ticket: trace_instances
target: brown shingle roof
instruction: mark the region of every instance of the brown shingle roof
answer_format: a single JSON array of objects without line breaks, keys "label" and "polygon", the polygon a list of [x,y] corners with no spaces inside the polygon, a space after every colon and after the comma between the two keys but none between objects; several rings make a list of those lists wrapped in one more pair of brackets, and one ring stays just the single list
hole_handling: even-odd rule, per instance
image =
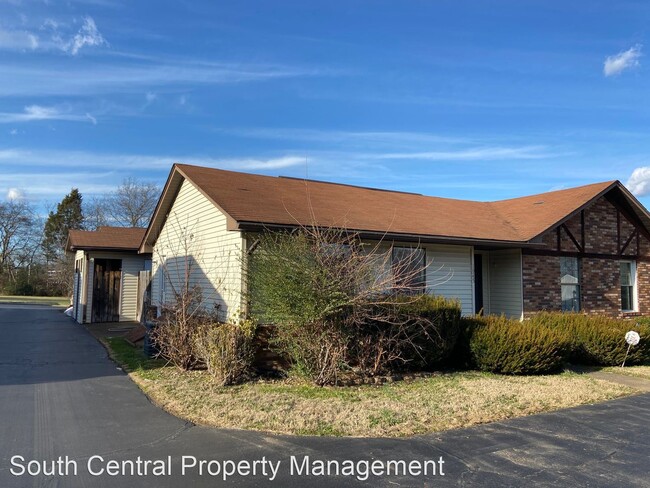
[{"label": "brown shingle roof", "polygon": [[342,227],[352,230],[407,235],[494,241],[527,242],[545,231],[599,195],[620,183],[612,181],[525,197],[493,202],[481,202],[432,197],[414,194],[298,179],[257,175],[180,164],[175,166],[181,174],[192,182],[210,199],[239,224],[256,223],[271,225],[313,225]]},{"label": "brown shingle roof", "polygon": [[147,229],[141,228],[111,227],[106,226],[101,226],[95,231],[71,230],[69,232],[66,249],[72,251],[80,249],[95,249],[137,251],[139,248],[145,233]]},{"label": "brown shingle roof", "polygon": [[615,181],[608,181],[562,190],[505,200],[497,201],[489,203],[504,220],[517,229],[522,240],[527,241],[532,239],[557,224],[571,214],[619,183]]}]

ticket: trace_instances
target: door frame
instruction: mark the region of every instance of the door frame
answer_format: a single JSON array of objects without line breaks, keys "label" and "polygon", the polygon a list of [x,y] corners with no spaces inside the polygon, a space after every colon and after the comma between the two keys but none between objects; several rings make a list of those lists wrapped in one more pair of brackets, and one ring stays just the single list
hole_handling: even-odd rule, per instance
[{"label": "door frame", "polygon": [[477,294],[477,282],[476,284],[477,263],[476,256],[480,256],[481,266],[481,277],[482,285],[481,290],[483,315],[488,315],[490,312],[490,287],[489,264],[490,252],[482,250],[474,250],[472,265],[473,274],[472,276],[474,297],[473,295],[474,307],[474,313],[478,313],[476,300]]},{"label": "door frame", "polygon": [[[107,322],[119,322],[121,319],[121,311],[123,284],[123,260],[119,258],[93,258],[93,274],[92,291],[93,289],[90,317],[90,323]],[[117,263],[117,269],[113,269],[108,272],[119,272],[119,283],[116,291],[117,295],[116,305],[114,309],[111,306],[111,316],[106,320],[96,320],[97,315],[95,307],[99,300],[95,295],[98,290],[96,285],[98,280],[97,271],[97,266],[103,263],[108,267],[108,262],[112,262],[113,266]],[[102,318],[101,313],[98,318]]]}]

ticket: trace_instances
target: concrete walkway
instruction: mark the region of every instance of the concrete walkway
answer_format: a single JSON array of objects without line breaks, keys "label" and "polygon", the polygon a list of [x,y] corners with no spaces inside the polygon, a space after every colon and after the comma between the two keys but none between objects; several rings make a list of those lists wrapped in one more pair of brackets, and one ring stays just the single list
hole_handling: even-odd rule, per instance
[{"label": "concrete walkway", "polygon": [[[55,310],[40,308],[0,308],[0,480],[0,487],[46,486],[51,487],[129,487],[276,486],[280,487],[345,486],[389,487],[396,486],[480,486],[495,487],[536,486],[650,487],[650,393],[604,403],[410,439],[356,439],[277,436],[254,432],[223,430],[196,426],[175,418],[151,404],[131,380],[108,359],[105,350],[86,330]],[[386,476],[299,476],[291,471],[291,455],[301,462],[305,455],[314,460],[361,463],[376,460],[444,460],[443,475],[423,477],[406,474]],[[215,463],[264,460],[281,463],[272,483],[263,473],[231,475],[227,480],[191,469],[181,477],[181,462],[183,455]],[[89,458],[96,455],[120,463],[140,460],[166,460],[171,456],[172,472],[159,476],[92,475],[87,468]],[[55,460],[64,455],[77,464],[77,475],[12,475],[11,457],[19,455],[27,460]],[[102,464],[95,460],[95,470]],[[357,464],[361,474],[364,464]]]},{"label": "concrete walkway", "polygon": [[623,374],[604,371],[596,371],[588,373],[589,376],[602,380],[608,381],[626,386],[639,390],[639,391],[650,392],[650,380],[644,378]]},{"label": "concrete walkway", "polygon": [[607,381],[636,389],[642,392],[650,392],[650,380],[640,377],[628,375],[621,372],[613,371],[610,369],[603,369],[599,367],[576,365],[572,365],[569,370],[579,374],[586,374],[596,379]]}]

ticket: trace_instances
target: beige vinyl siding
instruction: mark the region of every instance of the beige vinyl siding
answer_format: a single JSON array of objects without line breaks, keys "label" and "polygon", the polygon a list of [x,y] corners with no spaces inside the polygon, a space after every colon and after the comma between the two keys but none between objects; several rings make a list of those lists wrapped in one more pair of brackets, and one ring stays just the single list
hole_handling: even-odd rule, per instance
[{"label": "beige vinyl siding", "polygon": [[[427,267],[425,271],[427,292],[449,298],[460,300],[463,315],[470,315],[474,313],[472,274],[472,246],[444,245],[415,245],[411,243],[401,243],[395,242],[393,247],[419,247],[426,250],[426,263]],[[379,252],[386,252],[390,250],[390,244],[382,244],[375,248],[376,243],[368,240],[367,245],[369,249]],[[390,272],[390,268],[379,270],[379,274],[384,276]]]},{"label": "beige vinyl siding", "polygon": [[122,258],[122,284],[120,310],[120,321],[133,321],[137,320],[137,306],[138,294],[139,272],[144,269],[144,259],[140,257],[128,257]]},{"label": "beige vinyl siding", "polygon": [[203,307],[209,310],[214,310],[216,306],[224,318],[242,308],[242,259],[244,244],[244,239],[240,231],[227,231],[226,216],[221,212],[190,182],[185,180],[182,184],[153,249],[152,278],[152,295],[153,303],[159,306],[173,301],[174,290],[182,290],[187,276],[191,285],[199,285],[202,291]]},{"label": "beige vinyl siding", "polygon": [[93,291],[94,269],[94,262],[90,256],[85,262],[86,269],[85,278],[86,279],[85,286],[86,290],[85,294],[86,298],[85,303],[85,312],[84,323],[92,323],[92,303]]},{"label": "beige vinyl siding", "polygon": [[427,288],[430,293],[460,300],[463,315],[470,315],[474,313],[474,307],[472,265],[472,248],[468,246],[459,246],[431,245],[426,247],[427,253],[427,265],[426,274]]},{"label": "beige vinyl siding", "polygon": [[523,314],[522,290],[521,252],[518,248],[514,250],[492,251],[489,254],[489,280],[490,284],[489,311],[492,314],[499,315],[504,314],[509,317],[514,318],[521,319]]},{"label": "beige vinyl siding", "polygon": [[85,271],[85,252],[80,250],[75,252],[74,263],[74,269],[77,269],[77,262],[80,261],[79,272],[75,274],[74,279],[73,302],[74,310],[73,308],[74,316],[74,320],[81,323],[83,319],[83,292],[86,274]]}]

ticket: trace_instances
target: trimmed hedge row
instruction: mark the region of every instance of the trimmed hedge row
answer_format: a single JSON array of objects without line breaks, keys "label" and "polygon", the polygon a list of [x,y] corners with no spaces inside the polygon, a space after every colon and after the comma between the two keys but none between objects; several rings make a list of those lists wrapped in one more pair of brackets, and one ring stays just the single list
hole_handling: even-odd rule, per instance
[{"label": "trimmed hedge row", "polygon": [[650,325],[598,316],[590,316],[574,313],[540,313],[523,322],[496,316],[463,318],[460,337],[455,350],[457,366],[475,367],[481,370],[507,374],[536,374],[551,373],[560,369],[565,362],[605,366],[620,365],[624,360],[628,346],[624,339],[626,331],[635,330],[641,335],[641,342],[630,349],[626,364],[637,364],[650,363]]},{"label": "trimmed hedge row", "polygon": [[615,319],[601,316],[590,316],[574,313],[539,313],[532,317],[530,321],[531,325],[566,331],[571,339],[571,346],[568,352],[567,359],[572,363],[606,366],[612,366],[621,365],[625,357],[628,346],[624,339],[626,332],[636,330],[641,337],[640,343],[636,346],[631,347],[625,364],[641,364],[650,360],[650,325],[626,320]]},{"label": "trimmed hedge row", "polygon": [[569,335],[559,330],[548,327],[538,327],[531,324],[508,319],[504,317],[493,316],[485,318],[482,324],[473,331],[470,342],[470,349],[476,366],[481,370],[509,374],[541,374],[554,372],[561,369],[570,346],[570,340]]}]

